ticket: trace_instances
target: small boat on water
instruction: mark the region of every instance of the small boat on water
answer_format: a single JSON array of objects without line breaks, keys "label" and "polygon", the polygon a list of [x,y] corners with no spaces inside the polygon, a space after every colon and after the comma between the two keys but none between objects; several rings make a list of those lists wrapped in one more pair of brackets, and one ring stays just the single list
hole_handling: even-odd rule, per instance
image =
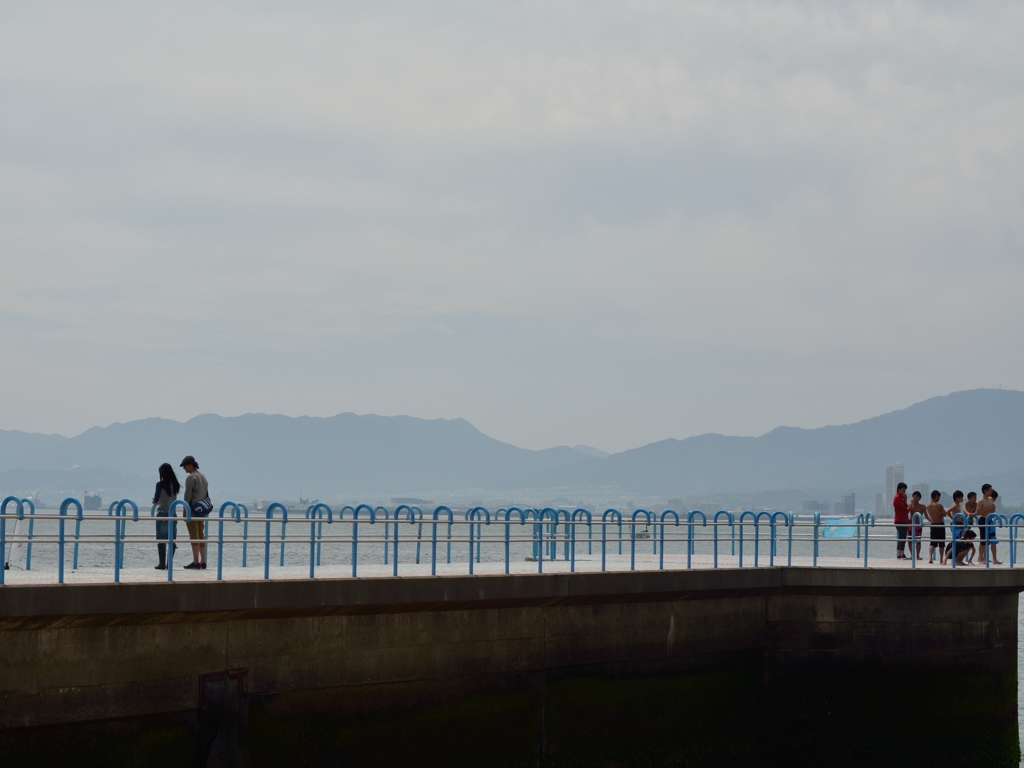
[{"label": "small boat on water", "polygon": [[90,494],[85,491],[83,502],[83,508],[87,511],[96,511],[102,509],[102,498],[100,494]]}]

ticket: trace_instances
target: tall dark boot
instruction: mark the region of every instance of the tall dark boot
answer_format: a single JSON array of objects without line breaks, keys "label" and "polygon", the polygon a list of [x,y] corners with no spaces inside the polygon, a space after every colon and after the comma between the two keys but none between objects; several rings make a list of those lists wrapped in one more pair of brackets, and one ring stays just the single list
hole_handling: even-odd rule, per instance
[{"label": "tall dark boot", "polygon": [[167,545],[164,543],[158,543],[159,564],[154,568],[162,570],[166,569],[166,553]]}]

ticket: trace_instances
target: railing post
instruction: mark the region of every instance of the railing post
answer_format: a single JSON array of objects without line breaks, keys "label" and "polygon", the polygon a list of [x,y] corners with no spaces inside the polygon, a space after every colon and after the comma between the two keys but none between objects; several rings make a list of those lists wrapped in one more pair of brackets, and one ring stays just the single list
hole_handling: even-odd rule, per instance
[{"label": "railing post", "polygon": [[819,551],[819,537],[820,513],[816,511],[813,517],[814,530],[813,534],[814,538],[813,547],[813,566],[817,568],[817,562]]},{"label": "railing post", "polygon": [[417,534],[415,556],[415,563],[418,565],[421,561],[421,546],[423,526],[423,513],[422,509],[415,505],[412,507],[417,519]]},{"label": "railing post", "polygon": [[358,517],[359,511],[364,509],[369,512],[370,520],[371,525],[376,523],[376,516],[375,509],[367,504],[359,504],[354,508],[353,515],[352,563],[352,575],[354,579],[357,575],[358,546]]},{"label": "railing post", "polygon": [[431,575],[436,575],[436,563],[437,533],[438,516],[442,511],[446,512],[449,520],[448,529],[450,530],[453,518],[453,513],[449,506],[440,505],[435,508],[432,517],[432,531],[431,560]]},{"label": "railing post", "polygon": [[243,568],[247,567],[247,556],[248,534],[248,521],[249,511],[247,505],[243,504],[238,504],[244,515],[243,526],[242,561],[242,566]]},{"label": "railing post", "polygon": [[734,528],[734,518],[732,513],[726,510],[720,510],[714,514],[713,522],[714,526],[713,531],[713,568],[718,569],[718,543],[719,539],[718,532],[718,521],[720,516],[724,514],[732,532]]},{"label": "railing post", "polygon": [[603,512],[601,528],[601,572],[606,571],[606,526],[609,515],[613,516],[618,525],[620,533],[620,555],[621,553],[621,535],[622,515],[617,509],[611,508]]},{"label": "railing post", "polygon": [[[659,559],[659,569],[664,570],[665,543],[664,539],[665,535],[665,520],[668,515],[672,515],[675,521],[676,528],[680,525],[680,519],[678,515],[674,510],[666,509],[661,515],[660,538]],[[689,566],[689,554],[688,556],[688,568]]]},{"label": "railing post", "polygon": [[271,523],[273,519],[273,514],[275,509],[280,509],[282,513],[281,555],[280,560],[282,566],[284,559],[284,549],[285,529],[288,514],[287,507],[281,503],[275,501],[268,505],[265,512],[264,561],[264,579],[269,580],[270,547],[271,543]]},{"label": "railing post", "polygon": [[1024,521],[1024,514],[1018,513],[1011,515],[1008,522],[1010,541],[1010,568],[1015,567],[1017,556],[1017,552],[1019,529],[1020,523]]},{"label": "railing post", "polygon": [[77,514],[76,519],[73,552],[73,571],[78,569],[79,557],[79,546],[80,532],[82,516]]},{"label": "railing post", "polygon": [[645,519],[645,525],[649,527],[651,524],[651,512],[644,509],[636,509],[631,516],[630,529],[630,571],[636,570],[635,565],[635,547],[636,539],[635,532],[637,516],[643,514]]},{"label": "railing post", "polygon": [[793,531],[795,523],[795,515],[791,510],[788,514],[788,536],[787,559],[787,566],[792,566],[792,555],[793,535]]},{"label": "railing post", "polygon": [[868,550],[869,528],[875,526],[875,519],[873,513],[869,512],[865,514],[864,527],[864,549],[863,553],[864,561],[864,567],[868,568]]},{"label": "railing post", "polygon": [[179,499],[172,502],[169,507],[168,512],[168,531],[169,535],[167,557],[167,578],[168,582],[173,582],[173,572],[174,554],[176,534],[176,508],[180,506],[184,511],[183,516],[187,522],[191,520],[191,508],[189,504]]},{"label": "railing post", "polygon": [[770,557],[770,565],[774,568],[774,559],[776,552],[777,532],[776,534],[777,523],[776,521],[779,515],[784,523],[789,529],[789,519],[786,513],[781,511],[777,511],[772,514],[770,519],[771,529],[771,537],[772,539]]},{"label": "railing post", "polygon": [[[692,510],[687,516],[687,569],[692,568],[692,556],[695,552],[694,543],[694,518],[699,515],[701,519],[701,525],[706,527],[707,523],[706,515],[701,510]],[[662,547],[662,563],[664,558],[664,544]],[[661,521],[664,527],[664,514]]]},{"label": "railing post", "polygon": [[0,565],[0,585],[5,584],[5,574],[7,563],[6,538],[6,530],[7,508],[9,504],[14,503],[16,507],[18,518],[23,518],[24,514],[23,509],[23,503],[21,499],[15,496],[7,496],[0,504],[0,557],[3,561]]},{"label": "railing post", "polygon": [[575,552],[577,537],[576,535],[577,515],[586,515],[588,529],[592,521],[591,513],[586,509],[581,507],[575,509],[571,516],[571,522],[570,571],[575,573]]},{"label": "railing post", "polygon": [[[748,515],[755,525],[755,537],[757,536],[756,529],[757,531],[756,515],[750,510],[744,510],[739,517],[739,558],[738,563],[739,567],[743,567],[744,533],[744,529],[743,524]],[[755,567],[757,563],[756,548],[755,550]]]},{"label": "railing post", "polygon": [[31,571],[31,560],[34,531],[34,521],[35,509],[34,502],[28,498],[23,498],[22,503],[28,505],[30,512],[27,537],[26,554],[26,571]]},{"label": "railing post", "polygon": [[138,520],[138,508],[134,501],[127,498],[114,502],[113,516],[115,527],[114,580],[118,584],[120,580],[120,570],[123,566],[124,552],[124,539],[126,531],[126,505],[131,505],[134,510],[134,521]]},{"label": "railing post", "polygon": [[233,509],[232,517],[237,521],[240,521],[240,513],[239,506],[234,502],[230,501],[226,501],[221,504],[218,514],[218,534],[217,557],[217,572],[216,581],[223,581],[223,555],[224,511],[229,507]]},{"label": "railing post", "polygon": [[115,545],[114,558],[114,582],[119,584],[119,576],[121,564],[121,535],[120,512],[119,505],[112,515],[114,521],[115,531],[114,541]]}]

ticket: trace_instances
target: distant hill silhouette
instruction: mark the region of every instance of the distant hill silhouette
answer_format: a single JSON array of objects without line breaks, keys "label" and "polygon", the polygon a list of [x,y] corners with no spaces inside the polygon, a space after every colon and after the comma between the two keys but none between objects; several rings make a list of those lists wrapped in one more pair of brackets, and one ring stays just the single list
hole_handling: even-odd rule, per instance
[{"label": "distant hill silhouette", "polygon": [[328,418],[251,414],[235,417],[201,415],[184,423],[154,418],[93,428],[75,437],[30,442],[23,433],[0,432],[0,453],[7,461],[0,469],[12,481],[20,470],[33,471],[31,477],[38,482],[42,470],[57,472],[78,468],[108,469],[155,480],[158,465],[167,460],[176,468],[185,454],[194,454],[216,490],[246,497],[306,493],[320,496],[369,493],[405,493],[421,489],[452,489],[494,487],[549,469],[591,459],[588,455],[566,446],[537,451],[521,449],[486,436],[462,419],[425,420],[405,416],[387,417],[346,413]]},{"label": "distant hill silhouette", "polygon": [[735,437],[707,434],[682,440],[669,439],[613,455],[598,462],[589,462],[539,473],[530,484],[538,486],[590,487],[610,484],[629,493],[684,495],[800,488],[834,488],[881,484],[886,464],[903,461],[911,478],[952,480],[999,474],[1024,474],[1024,392],[1008,390],[970,390],[927,400],[902,410],[847,425],[807,429],[780,427],[760,437]]},{"label": "distant hill silhouette", "polygon": [[792,489],[875,488],[882,484],[885,464],[903,461],[912,480],[952,482],[999,477],[1005,492],[1024,497],[1024,391],[974,390],[933,398],[910,407],[853,424],[812,429],[781,427],[759,437],[731,437],[714,434],[662,441],[602,458],[601,451],[583,446],[528,451],[488,437],[463,420],[344,414],[327,418],[250,414],[236,417],[200,416],[183,423],[155,418],[94,428],[72,438],[0,430],[0,493],[45,489],[85,491],[109,484],[140,499],[150,492],[159,463],[169,460],[175,467],[188,452],[197,457],[217,497],[334,497],[406,495],[441,491],[516,489],[517,495],[533,489],[566,489],[571,493],[603,488],[610,493],[688,497]]}]

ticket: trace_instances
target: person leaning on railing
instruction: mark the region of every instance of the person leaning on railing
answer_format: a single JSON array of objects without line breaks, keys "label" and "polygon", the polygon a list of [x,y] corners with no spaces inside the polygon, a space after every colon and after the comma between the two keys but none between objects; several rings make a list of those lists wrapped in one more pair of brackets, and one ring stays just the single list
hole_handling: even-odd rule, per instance
[{"label": "person leaning on railing", "polygon": [[187,522],[187,526],[192,547],[193,555],[193,562],[185,566],[186,569],[206,569],[205,519],[212,509],[212,503],[209,496],[208,482],[203,473],[199,472],[199,466],[194,456],[188,455],[182,460],[181,465],[188,475],[185,485],[183,500],[189,504],[192,520]]}]

